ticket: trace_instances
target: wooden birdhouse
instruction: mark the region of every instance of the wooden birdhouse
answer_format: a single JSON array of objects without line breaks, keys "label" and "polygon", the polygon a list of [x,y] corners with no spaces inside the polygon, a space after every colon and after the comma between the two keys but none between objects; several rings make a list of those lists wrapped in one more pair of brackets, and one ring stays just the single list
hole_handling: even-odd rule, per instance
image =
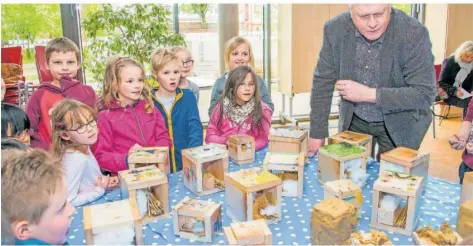
[{"label": "wooden birdhouse", "polygon": [[337,144],[343,142],[344,142],[357,146],[364,148],[366,151],[367,157],[371,155],[372,149],[372,141],[373,137],[370,135],[355,132],[349,131],[343,131],[333,136],[328,138],[328,144]]},{"label": "wooden birdhouse", "polygon": [[279,222],[281,215],[281,199],[282,189],[281,184],[282,182],[280,178],[273,174],[260,168],[251,168],[225,174],[226,198],[227,210],[227,215],[234,221],[247,221],[259,219],[265,219],[267,224],[271,224]]},{"label": "wooden birdhouse", "polygon": [[265,169],[274,174],[280,177],[282,181],[282,196],[293,197],[302,197],[303,191],[304,169],[304,163],[305,157],[303,152],[298,154],[290,153],[274,153],[268,152],[264,160],[263,164]]},{"label": "wooden birdhouse", "polygon": [[292,130],[284,129],[276,129],[269,135],[269,151],[273,153],[294,153],[298,154],[303,151],[305,157],[307,157],[308,139],[308,132],[304,130],[290,129]]},{"label": "wooden birdhouse", "polygon": [[228,150],[230,159],[236,164],[241,165],[247,163],[253,163],[255,159],[255,142],[253,137],[245,134],[237,134],[229,137],[227,141]]},{"label": "wooden birdhouse", "polygon": [[345,245],[349,244],[351,234],[355,232],[358,221],[356,214],[356,209],[354,205],[337,198],[330,198],[324,200],[313,206],[311,214],[311,243],[314,245]]},{"label": "wooden birdhouse", "polygon": [[220,204],[214,202],[198,200],[186,197],[173,208],[173,224],[174,234],[183,238],[191,239],[203,242],[212,242],[213,237],[216,235],[216,232],[221,232],[222,228],[221,209]]},{"label": "wooden birdhouse", "polygon": [[420,216],[421,196],[423,190],[422,185],[423,177],[408,174],[389,171],[385,171],[380,173],[378,180],[374,183],[373,190],[371,224],[372,227],[406,235],[411,235],[415,228]]},{"label": "wooden birdhouse", "polygon": [[329,181],[344,179],[350,179],[350,174],[358,169],[366,170],[366,150],[363,149],[357,146],[343,142],[339,144],[333,144],[321,147],[318,154],[318,181],[322,184]]},{"label": "wooden birdhouse", "polygon": [[466,238],[469,236],[473,235],[473,200],[469,200],[461,204],[458,213],[457,221],[456,230],[458,233],[462,238]]},{"label": "wooden birdhouse", "polygon": [[337,180],[326,182],[324,185],[324,199],[332,198],[333,197],[341,199],[354,205],[357,210],[357,218],[361,218],[362,203],[363,197],[361,188],[350,180],[346,179],[342,180]]},{"label": "wooden birdhouse", "polygon": [[464,176],[463,181],[461,192],[460,204],[462,204],[469,200],[473,200],[473,172],[465,172]]},{"label": "wooden birdhouse", "polygon": [[132,169],[144,166],[152,165],[156,165],[160,169],[166,174],[170,174],[169,153],[169,147],[145,147],[138,149],[130,149],[127,160],[128,162],[129,169]]},{"label": "wooden birdhouse", "polygon": [[182,159],[183,167],[184,185],[191,191],[198,196],[202,196],[211,194],[225,190],[224,179],[224,175],[228,170],[228,151],[220,145],[212,144],[192,148],[182,150]]},{"label": "wooden birdhouse", "polygon": [[131,234],[130,241],[134,241],[135,245],[144,245],[141,217],[139,213],[136,201],[134,198],[124,200],[94,205],[86,206],[83,209],[83,220],[85,237],[87,245],[103,244],[104,243],[102,238],[106,238],[108,234],[118,231],[122,232],[122,234]]},{"label": "wooden birdhouse", "polygon": [[419,153],[418,151],[404,147],[399,147],[392,150],[382,153],[380,159],[380,173],[385,170],[404,173],[411,174],[418,176],[422,176],[425,183],[427,178],[430,158],[430,153]]},{"label": "wooden birdhouse", "polygon": [[127,170],[121,171],[118,174],[120,181],[120,186],[122,198],[123,199],[130,197],[136,199],[139,210],[142,217],[143,225],[158,219],[167,218],[169,215],[168,188],[168,183],[167,176],[158,168],[154,165]]},{"label": "wooden birdhouse", "polygon": [[224,232],[226,240],[229,245],[272,245],[272,234],[266,223],[262,218],[258,220],[247,221],[245,222],[233,223],[228,227],[223,227]]}]

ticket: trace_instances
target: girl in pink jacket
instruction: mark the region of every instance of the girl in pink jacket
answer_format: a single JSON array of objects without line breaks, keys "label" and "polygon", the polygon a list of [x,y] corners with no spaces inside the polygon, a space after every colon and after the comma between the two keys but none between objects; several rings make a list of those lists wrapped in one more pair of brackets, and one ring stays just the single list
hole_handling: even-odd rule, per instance
[{"label": "girl in pink jacket", "polygon": [[254,137],[257,151],[267,146],[269,132],[271,125],[271,119],[272,111],[260,98],[258,87],[256,86],[257,78],[256,74],[252,68],[248,66],[238,66],[229,73],[224,90],[220,98],[218,103],[212,112],[208,126],[206,138],[206,143],[213,143],[226,144],[228,137],[236,134],[243,133]]},{"label": "girl in pink jacket", "polygon": [[97,122],[99,130],[99,136],[93,152],[98,162],[101,169],[111,172],[113,176],[119,171],[128,169],[127,156],[130,149],[135,148],[161,146],[171,147],[171,141],[167,130],[164,123],[164,119],[154,105],[151,98],[149,89],[145,83],[145,72],[142,64],[131,58],[125,57],[113,57],[108,62],[106,68],[102,92],[102,103]]}]

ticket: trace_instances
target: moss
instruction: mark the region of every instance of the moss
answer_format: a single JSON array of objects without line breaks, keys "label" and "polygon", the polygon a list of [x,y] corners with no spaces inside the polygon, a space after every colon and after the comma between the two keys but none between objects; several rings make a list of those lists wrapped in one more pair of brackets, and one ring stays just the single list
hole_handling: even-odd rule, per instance
[{"label": "moss", "polygon": [[323,148],[323,149],[332,154],[334,154],[340,157],[354,154],[358,154],[364,152],[365,150],[358,146],[353,145],[348,143],[343,142],[338,144],[333,144],[321,147]]}]

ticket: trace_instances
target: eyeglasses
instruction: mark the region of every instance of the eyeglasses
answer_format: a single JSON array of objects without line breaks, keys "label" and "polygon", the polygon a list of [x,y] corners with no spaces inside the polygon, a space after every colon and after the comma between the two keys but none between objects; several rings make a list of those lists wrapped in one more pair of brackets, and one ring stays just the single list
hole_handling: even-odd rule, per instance
[{"label": "eyeglasses", "polygon": [[190,60],[186,61],[182,61],[182,65],[185,67],[186,66],[192,66],[194,64],[194,60]]},{"label": "eyeglasses", "polygon": [[243,88],[243,86],[247,88],[251,88],[250,89],[255,87],[255,84],[253,83],[245,84],[247,83],[243,83],[239,85],[242,86]]},{"label": "eyeglasses", "polygon": [[97,123],[95,118],[93,119],[87,123],[78,127],[74,129],[75,128],[72,128],[68,131],[75,131],[79,134],[83,134],[84,133],[88,130],[88,126],[93,127],[97,126]]}]

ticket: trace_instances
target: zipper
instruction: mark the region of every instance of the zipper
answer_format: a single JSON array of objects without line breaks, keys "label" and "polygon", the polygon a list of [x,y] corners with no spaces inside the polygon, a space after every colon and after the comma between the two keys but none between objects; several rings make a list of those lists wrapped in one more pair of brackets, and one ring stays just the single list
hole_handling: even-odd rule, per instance
[{"label": "zipper", "polygon": [[143,133],[140,122],[138,118],[134,109],[134,106],[130,107],[132,108],[133,113],[135,117],[136,123],[137,121],[138,128],[139,128],[142,139],[145,145],[145,147],[148,147],[145,139]]}]

